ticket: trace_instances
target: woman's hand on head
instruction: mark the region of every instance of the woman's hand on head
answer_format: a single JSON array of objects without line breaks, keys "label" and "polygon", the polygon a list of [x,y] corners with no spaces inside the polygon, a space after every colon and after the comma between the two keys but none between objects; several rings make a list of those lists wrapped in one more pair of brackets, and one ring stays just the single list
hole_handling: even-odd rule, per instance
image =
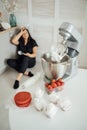
[{"label": "woman's hand on head", "polygon": [[21,33],[24,34],[26,30],[26,28],[24,27],[21,28]]}]

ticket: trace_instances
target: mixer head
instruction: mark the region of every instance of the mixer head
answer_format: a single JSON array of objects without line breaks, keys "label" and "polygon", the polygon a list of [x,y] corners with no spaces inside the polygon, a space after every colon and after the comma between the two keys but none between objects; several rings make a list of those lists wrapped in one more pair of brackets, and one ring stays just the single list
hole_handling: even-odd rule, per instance
[{"label": "mixer head", "polygon": [[65,43],[70,52],[71,49],[71,51],[76,50],[75,54],[76,52],[79,53],[81,44],[83,40],[83,39],[81,35],[75,27],[70,23],[64,22],[59,28],[59,33],[63,38],[63,43]]}]

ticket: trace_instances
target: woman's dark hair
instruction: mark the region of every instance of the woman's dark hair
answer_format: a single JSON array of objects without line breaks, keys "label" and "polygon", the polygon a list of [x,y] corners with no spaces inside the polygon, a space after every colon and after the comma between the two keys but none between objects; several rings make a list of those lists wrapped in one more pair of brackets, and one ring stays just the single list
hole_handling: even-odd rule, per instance
[{"label": "woman's dark hair", "polygon": [[[32,40],[34,40],[31,36],[31,35],[28,29],[26,27],[25,29],[28,33],[29,34],[28,41],[28,42]],[[21,36],[19,40],[23,41],[24,43],[24,38]]]},{"label": "woman's dark hair", "polygon": [[29,35],[28,40],[28,41],[34,38],[31,37],[31,35],[28,29],[26,28],[27,31]]}]

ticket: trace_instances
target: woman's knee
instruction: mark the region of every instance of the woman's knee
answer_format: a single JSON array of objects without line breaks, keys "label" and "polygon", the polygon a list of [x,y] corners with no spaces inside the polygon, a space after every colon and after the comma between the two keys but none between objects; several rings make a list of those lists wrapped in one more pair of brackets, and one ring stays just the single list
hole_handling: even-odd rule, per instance
[{"label": "woman's knee", "polygon": [[7,63],[10,67],[11,61],[11,59],[7,59]]},{"label": "woman's knee", "polygon": [[16,61],[14,60],[16,59],[7,59],[7,63],[10,67],[15,68],[17,65]]}]

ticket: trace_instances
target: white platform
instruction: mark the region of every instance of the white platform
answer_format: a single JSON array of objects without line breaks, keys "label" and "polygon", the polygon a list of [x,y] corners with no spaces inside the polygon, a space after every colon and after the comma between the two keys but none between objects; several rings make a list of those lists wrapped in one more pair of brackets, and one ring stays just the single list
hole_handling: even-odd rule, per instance
[{"label": "white platform", "polygon": [[[61,96],[63,97],[67,97],[71,100],[72,104],[72,109],[71,107],[70,111],[65,112],[58,109],[58,111],[56,115],[51,119],[47,118],[43,112],[37,112],[32,103],[28,108],[19,108],[14,105],[16,104],[9,104],[9,122],[11,130],[87,130],[87,70],[81,69],[79,69],[78,74],[74,77],[71,79],[65,82],[64,90],[61,92]],[[26,86],[25,88],[22,87],[18,90],[16,91],[26,90],[31,92],[33,96],[33,92],[34,93],[36,87],[43,87],[43,78],[42,80],[40,76],[40,79],[35,82],[34,80],[34,84],[29,84],[29,87]]]}]

